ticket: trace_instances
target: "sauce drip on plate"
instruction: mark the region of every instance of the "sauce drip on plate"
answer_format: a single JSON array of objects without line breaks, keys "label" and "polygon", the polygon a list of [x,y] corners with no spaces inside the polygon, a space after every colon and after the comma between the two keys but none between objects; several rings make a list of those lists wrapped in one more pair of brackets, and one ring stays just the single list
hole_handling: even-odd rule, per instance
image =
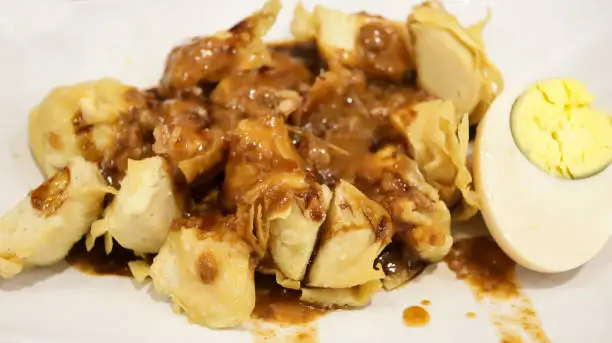
[{"label": "sauce drip on plate", "polygon": [[428,311],[422,307],[418,306],[413,306],[406,308],[403,312],[403,321],[406,326],[413,327],[420,327],[424,326],[429,323],[430,317]]},{"label": "sauce drip on plate", "polygon": [[[476,299],[486,305],[490,319],[497,328],[502,342],[523,342],[522,337],[526,337],[530,342],[545,343],[550,342],[541,325],[538,317],[529,298],[521,292],[517,282],[515,273],[516,265],[497,245],[490,237],[476,237],[457,241],[445,259],[450,270],[454,272],[457,278],[464,280],[468,283]],[[467,316],[471,317],[468,312]]]},{"label": "sauce drip on plate", "polygon": [[458,278],[466,280],[470,285],[478,298],[489,295],[499,298],[508,298],[518,295],[518,288],[515,279],[515,263],[508,257],[503,252],[493,241],[486,237],[475,238],[458,241],[445,259],[448,265],[449,269],[455,273]]}]

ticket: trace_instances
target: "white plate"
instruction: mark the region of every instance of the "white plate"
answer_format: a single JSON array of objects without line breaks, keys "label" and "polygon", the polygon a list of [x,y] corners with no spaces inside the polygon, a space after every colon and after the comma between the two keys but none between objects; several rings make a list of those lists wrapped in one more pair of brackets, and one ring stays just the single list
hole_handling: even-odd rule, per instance
[{"label": "white plate", "polygon": [[[28,151],[26,129],[28,111],[55,85],[114,75],[125,82],[145,87],[153,84],[161,74],[165,56],[171,46],[190,36],[209,33],[229,26],[259,6],[260,1],[236,0],[210,1],[193,0],[169,1],[138,0],[84,1],[23,1],[3,0],[0,4],[0,110],[1,122],[0,149],[1,211],[7,210],[41,180]],[[10,281],[0,281],[0,342],[183,342],[252,342],[249,331],[228,330],[213,331],[187,323],[185,317],[175,315],[168,304],[124,278],[87,276],[65,266],[28,272]],[[448,0],[448,7],[468,24],[483,17],[489,5],[493,11],[493,18],[486,30],[485,38],[491,57],[501,68],[508,85],[551,76],[573,76],[583,79],[605,105],[612,106],[612,33],[608,23],[612,2],[601,0],[578,1],[572,0]],[[365,310],[337,312],[324,317],[316,324],[321,342],[499,342],[497,328],[490,322],[500,305],[484,305],[475,301],[467,285],[453,276],[442,263],[435,270],[398,291],[378,294]],[[548,335],[553,342],[606,342],[611,331],[609,321],[612,316],[612,245],[608,246],[597,258],[579,270],[559,275],[540,275],[522,270],[518,272],[523,291],[530,297]],[[404,0],[357,1],[325,0],[327,6],[352,11],[364,10],[403,20],[410,10],[411,2]],[[416,305],[423,299],[430,300],[431,323],[422,328],[407,328],[402,324],[401,313],[406,306]],[[275,39],[287,36],[294,1],[285,0],[282,15],[269,37]],[[464,314],[471,310],[477,317],[469,320]]]}]

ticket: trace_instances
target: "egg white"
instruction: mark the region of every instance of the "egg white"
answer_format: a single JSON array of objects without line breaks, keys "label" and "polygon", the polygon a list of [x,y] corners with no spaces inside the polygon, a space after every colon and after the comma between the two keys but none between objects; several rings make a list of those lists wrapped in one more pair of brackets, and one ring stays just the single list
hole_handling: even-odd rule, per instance
[{"label": "egg white", "polygon": [[505,91],[493,104],[479,126],[474,151],[474,173],[475,187],[482,200],[482,215],[492,236],[504,251],[520,265],[536,271],[550,273],[567,271],[586,263],[602,249],[609,238],[612,228],[612,168],[608,168],[591,177],[577,180],[564,179],[548,175],[532,164],[521,152],[515,143],[511,132],[510,117],[513,103],[529,85],[523,85]]}]

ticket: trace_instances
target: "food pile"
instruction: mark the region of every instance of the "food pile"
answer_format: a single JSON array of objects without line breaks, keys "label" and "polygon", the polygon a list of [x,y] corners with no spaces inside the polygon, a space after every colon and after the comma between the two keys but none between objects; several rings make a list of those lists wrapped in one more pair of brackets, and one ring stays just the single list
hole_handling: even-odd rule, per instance
[{"label": "food pile", "polygon": [[30,114],[29,138],[33,154],[47,180],[0,219],[0,278],[10,278],[31,267],[50,265],[64,258],[73,245],[85,236],[88,249],[103,244],[108,254],[118,245],[144,257],[155,255],[151,265],[145,259],[129,264],[136,279],[151,278],[157,292],[169,296],[176,311],[184,312],[192,322],[215,328],[233,327],[248,320],[255,305],[255,273],[273,275],[280,286],[301,291],[301,300],[319,306],[364,307],[378,289],[395,289],[410,280],[427,264],[441,260],[452,246],[451,219],[463,220],[472,217],[480,208],[467,164],[469,126],[477,123],[503,85],[501,75],[485,54],[481,34],[485,21],[464,29],[439,3],[425,3],[415,7],[405,23],[363,13],[349,14],[319,6],[311,12],[298,5],[291,28],[295,42],[270,45],[261,40],[273,24],[281,7],[278,0],[270,0],[263,8],[227,30],[194,39],[171,50],[159,85],[144,91],[109,78],[55,88]]}]

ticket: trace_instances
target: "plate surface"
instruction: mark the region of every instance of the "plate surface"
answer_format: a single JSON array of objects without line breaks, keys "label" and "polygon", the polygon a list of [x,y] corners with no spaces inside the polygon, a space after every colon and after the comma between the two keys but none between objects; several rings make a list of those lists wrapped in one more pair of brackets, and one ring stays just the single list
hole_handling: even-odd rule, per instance
[{"label": "plate surface", "polygon": [[[192,0],[168,1],[135,0],[85,1],[23,1],[1,0],[0,5],[0,175],[1,184],[0,213],[8,210],[40,181],[41,177],[30,156],[27,144],[27,112],[54,86],[108,75],[142,87],[152,85],[161,74],[165,56],[172,46],[191,36],[211,33],[229,26],[259,6],[259,1],[239,0],[210,1]],[[28,272],[9,281],[0,281],[0,342],[92,342],[232,342],[251,342],[255,339],[248,330],[213,331],[187,323],[186,319],[173,313],[169,304],[125,278],[87,276],[63,264],[52,268]],[[485,16],[487,7],[492,9],[493,17],[485,32],[486,45],[492,59],[501,68],[508,86],[546,77],[571,76],[581,78],[595,93],[603,106],[612,107],[612,44],[612,34],[608,22],[612,7],[611,1],[539,0],[447,0],[448,8],[467,24]],[[498,329],[490,322],[500,304],[483,304],[476,301],[465,283],[456,279],[445,265],[441,264],[399,291],[378,294],[371,305],[363,310],[336,312],[324,317],[316,324],[321,342],[499,342]],[[611,331],[609,321],[612,315],[612,247],[610,243],[597,258],[578,270],[558,275],[541,275],[519,269],[518,274],[523,291],[530,298],[548,336],[552,342],[605,342]],[[351,11],[363,10],[403,21],[414,1],[325,0],[326,6]],[[402,312],[405,307],[418,304],[426,298],[432,322],[422,328],[408,328],[402,324]],[[268,38],[275,39],[286,37],[295,1],[284,0],[284,10]],[[471,229],[484,230],[481,223],[475,220]],[[475,312],[476,318],[466,318],[466,312]],[[309,6],[318,1],[305,1]]]}]

